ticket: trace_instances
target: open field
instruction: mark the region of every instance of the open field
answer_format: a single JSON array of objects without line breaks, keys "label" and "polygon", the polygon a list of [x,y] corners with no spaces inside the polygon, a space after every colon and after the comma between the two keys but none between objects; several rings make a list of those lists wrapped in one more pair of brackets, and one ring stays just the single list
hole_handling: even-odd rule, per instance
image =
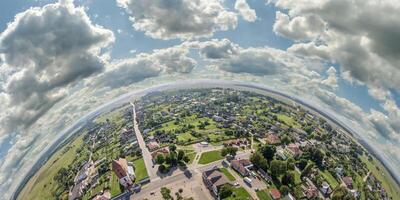
[{"label": "open field", "polygon": [[148,176],[145,164],[143,158],[139,158],[141,159],[138,159],[133,162],[135,169],[135,175],[136,177],[135,182],[138,182],[143,179],[148,177]]},{"label": "open field", "polygon": [[69,144],[59,150],[54,154],[50,158],[46,163],[30,180],[21,192],[17,199],[25,200],[26,199],[38,200],[47,199],[53,199],[52,191],[53,192],[57,190],[56,182],[53,179],[53,178],[61,168],[66,166],[73,162],[76,157],[76,150],[82,145],[83,141],[83,134],[74,140]]},{"label": "open field", "polygon": [[242,187],[238,187],[240,188],[233,188],[232,190],[233,194],[229,197],[224,199],[227,200],[240,200],[247,199],[251,198],[250,194]]},{"label": "open field", "polygon": [[203,153],[202,153],[200,158],[199,160],[199,164],[206,164],[220,160],[224,158],[221,154],[221,150],[213,150],[215,151],[211,151]]},{"label": "open field", "polygon": [[116,196],[122,192],[119,182],[118,177],[114,174],[116,173],[112,173],[110,187],[110,192],[112,197],[115,196]]}]

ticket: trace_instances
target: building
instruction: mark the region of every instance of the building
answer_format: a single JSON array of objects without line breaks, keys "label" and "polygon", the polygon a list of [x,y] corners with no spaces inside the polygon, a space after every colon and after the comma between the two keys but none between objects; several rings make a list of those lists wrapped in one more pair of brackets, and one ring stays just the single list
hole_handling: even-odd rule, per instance
[{"label": "building", "polygon": [[165,157],[169,154],[169,150],[166,146],[165,148],[160,149],[151,153],[153,163],[155,163],[156,159],[158,155],[163,155],[165,159]]},{"label": "building", "polygon": [[270,193],[270,195],[273,200],[277,200],[281,198],[281,194],[279,190],[274,188],[272,189],[271,189],[269,193]]},{"label": "building", "polygon": [[153,151],[158,149],[160,147],[158,143],[154,141],[150,142],[147,144],[147,146],[149,150],[149,151]]},{"label": "building", "polygon": [[117,160],[113,160],[112,163],[112,169],[118,178],[120,183],[120,184],[126,188],[130,187],[133,183],[134,177],[135,179],[134,174],[133,166],[128,166],[128,161],[127,163],[126,159],[120,158]]},{"label": "building", "polygon": [[308,200],[309,199],[314,199],[318,197],[319,195],[317,188],[313,187],[309,187],[305,192],[305,194]]},{"label": "building", "polygon": [[268,134],[265,140],[266,140],[267,143],[273,145],[282,143],[281,142],[281,141],[279,137],[277,135],[273,134]]},{"label": "building", "polygon": [[247,176],[250,175],[250,171],[249,169],[253,167],[253,164],[249,161],[251,160],[245,159],[241,159],[239,160],[232,160],[231,163],[231,167],[236,171],[243,176]]},{"label": "building", "polygon": [[296,157],[301,155],[302,154],[302,150],[301,152],[300,148],[299,144],[290,143],[292,144],[288,144],[286,147],[286,149],[292,156]]},{"label": "building", "polygon": [[344,177],[343,176],[342,180],[346,186],[346,187],[351,189],[353,186],[353,182],[352,177],[348,176]]},{"label": "building", "polygon": [[205,185],[210,191],[213,197],[217,199],[219,199],[219,188],[224,185],[226,184],[230,184],[231,185],[230,181],[227,178],[219,169],[220,168],[215,167],[215,168],[203,172],[202,175],[203,181]]}]

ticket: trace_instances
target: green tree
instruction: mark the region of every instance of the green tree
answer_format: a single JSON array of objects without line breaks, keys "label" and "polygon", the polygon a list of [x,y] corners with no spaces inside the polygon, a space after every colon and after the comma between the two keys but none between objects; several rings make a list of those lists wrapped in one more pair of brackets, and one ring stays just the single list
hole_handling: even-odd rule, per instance
[{"label": "green tree", "polygon": [[263,156],[269,161],[271,161],[273,158],[276,152],[276,147],[271,145],[266,145],[262,146],[260,150]]},{"label": "green tree", "polygon": [[280,190],[280,191],[283,196],[287,196],[285,195],[289,194],[290,189],[289,188],[288,186],[284,185],[282,185],[279,190]]},{"label": "green tree", "polygon": [[156,163],[159,164],[159,165],[164,163],[165,161],[165,159],[163,155],[162,154],[158,154],[156,158]]},{"label": "green tree", "polygon": [[171,190],[165,187],[162,187],[160,193],[161,191],[162,198],[165,200],[172,200],[173,198],[171,195]]},{"label": "green tree", "polygon": [[219,190],[219,195],[221,199],[224,199],[232,195],[232,187],[229,185],[228,184],[221,186],[221,188]]},{"label": "green tree", "polygon": [[176,151],[177,148],[176,145],[172,144],[170,145],[169,146],[169,151],[172,152]]},{"label": "green tree", "polygon": [[184,156],[185,156],[185,152],[183,150],[179,150],[178,152],[177,159],[179,160],[183,160]]},{"label": "green tree", "polygon": [[355,199],[351,194],[345,187],[341,186],[334,190],[333,194],[332,195],[332,200],[353,200]]},{"label": "green tree", "polygon": [[288,171],[282,176],[281,181],[281,183],[284,185],[290,186],[288,185],[294,185],[295,181],[295,177],[293,173],[294,172],[290,172]]},{"label": "green tree", "polygon": [[275,177],[279,177],[282,174],[286,173],[287,169],[287,163],[285,161],[277,160],[273,160],[272,162],[271,160],[270,167],[271,175]]},{"label": "green tree", "polygon": [[307,166],[308,162],[308,160],[304,159],[300,159],[299,163],[298,164],[300,170],[302,170]]}]

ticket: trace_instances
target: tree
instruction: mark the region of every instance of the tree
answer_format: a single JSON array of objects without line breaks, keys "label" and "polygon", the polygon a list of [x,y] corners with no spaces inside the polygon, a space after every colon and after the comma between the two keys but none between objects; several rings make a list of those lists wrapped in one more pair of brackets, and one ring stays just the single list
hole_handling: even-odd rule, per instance
[{"label": "tree", "polygon": [[172,144],[170,145],[169,146],[169,151],[172,152],[176,151],[177,148],[176,145]]},{"label": "tree", "polygon": [[293,158],[289,158],[287,161],[287,165],[289,166],[287,166],[288,170],[295,170],[295,160]]},{"label": "tree", "polygon": [[294,172],[289,172],[289,171],[285,173],[281,180],[282,184],[285,185],[289,186],[290,185],[294,185],[295,183],[295,177],[293,173]]},{"label": "tree", "polygon": [[290,190],[288,186],[284,185],[283,184],[280,188],[280,191],[283,196],[284,196],[288,195]]},{"label": "tree", "polygon": [[223,156],[230,155],[234,157],[234,155],[235,157],[238,150],[238,148],[229,146],[224,148],[223,148],[221,152],[222,157]]},{"label": "tree", "polygon": [[264,157],[269,161],[271,161],[273,158],[276,152],[276,147],[271,145],[264,145],[260,150]]},{"label": "tree", "polygon": [[335,190],[332,195],[332,200],[353,200],[355,199],[352,195],[345,187],[341,186],[336,189]]},{"label": "tree", "polygon": [[179,150],[178,152],[177,159],[179,160],[183,160],[184,156],[185,156],[185,152],[183,150]]},{"label": "tree", "polygon": [[291,138],[289,136],[285,135],[281,138],[282,143],[285,144],[289,144],[291,142]]},{"label": "tree", "polygon": [[158,170],[162,173],[164,173],[166,170],[167,169],[165,165],[164,164],[160,164],[162,165],[159,165]]},{"label": "tree", "polygon": [[308,160],[304,159],[301,159],[298,164],[300,170],[303,170],[307,165],[308,164]]},{"label": "tree", "polygon": [[267,171],[268,167],[268,162],[263,156],[260,152],[256,151],[258,152],[253,153],[250,157],[250,161],[258,168],[260,168],[264,170],[265,171]]},{"label": "tree", "polygon": [[221,188],[219,190],[219,195],[221,199],[227,198],[228,197],[232,195],[232,187],[229,185],[228,184],[221,186]]},{"label": "tree", "polygon": [[313,160],[319,167],[322,166],[322,162],[323,160],[325,155],[324,154],[320,149],[315,148],[311,148],[310,151],[310,156],[311,160]]},{"label": "tree", "polygon": [[165,159],[163,155],[162,154],[158,154],[156,158],[156,163],[160,165],[164,163],[165,161]]},{"label": "tree", "polygon": [[161,191],[161,194],[164,200],[172,200],[173,198],[171,195],[171,190],[165,187],[162,187],[160,193]]},{"label": "tree", "polygon": [[272,162],[271,160],[270,167],[271,175],[277,177],[279,177],[281,174],[286,173],[287,169],[287,163],[284,161],[277,160],[273,160]]},{"label": "tree", "polygon": [[310,164],[307,165],[301,173],[301,177],[304,177],[308,175],[311,171],[314,166],[311,162]]}]

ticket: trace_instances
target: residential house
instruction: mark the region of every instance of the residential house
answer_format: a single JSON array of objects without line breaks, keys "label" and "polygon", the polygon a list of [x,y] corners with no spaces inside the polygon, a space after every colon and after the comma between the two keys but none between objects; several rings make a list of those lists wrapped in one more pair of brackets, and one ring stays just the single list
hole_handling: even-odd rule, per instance
[{"label": "residential house", "polygon": [[267,143],[273,145],[282,143],[281,142],[280,137],[274,134],[268,134],[265,140],[266,140]]},{"label": "residential house", "polygon": [[245,159],[241,159],[237,160],[232,160],[231,163],[231,167],[235,170],[240,174],[243,176],[247,176],[250,175],[250,171],[249,169],[253,167],[253,164],[249,161],[251,160]]},{"label": "residential house", "polygon": [[215,168],[203,172],[202,175],[203,181],[206,186],[210,191],[213,197],[217,199],[219,199],[219,191],[220,187],[226,184],[231,184],[227,177],[218,169],[220,168],[215,167]]},{"label": "residential house", "polygon": [[288,152],[294,157],[300,156],[302,154],[302,150],[301,152],[299,144],[295,143],[290,143],[292,144],[288,144],[286,147],[287,152]]},{"label": "residential house", "polygon": [[346,186],[348,188],[352,189],[353,185],[353,181],[352,177],[348,176],[344,177],[343,176],[342,180]]},{"label": "residential house", "polygon": [[149,150],[149,151],[153,151],[159,148],[160,146],[157,142],[153,141],[151,143],[150,141],[147,145],[147,146]]},{"label": "residential house", "polygon": [[128,166],[128,161],[127,163],[126,159],[120,158],[117,160],[113,160],[112,163],[112,169],[118,178],[121,185],[125,187],[126,188],[130,187],[133,183],[134,178],[135,178],[133,173],[133,168],[132,166]]},{"label": "residential house", "polygon": [[273,200],[277,200],[281,198],[281,194],[279,190],[274,188],[272,189],[271,189],[269,193],[270,193],[270,195]]}]

